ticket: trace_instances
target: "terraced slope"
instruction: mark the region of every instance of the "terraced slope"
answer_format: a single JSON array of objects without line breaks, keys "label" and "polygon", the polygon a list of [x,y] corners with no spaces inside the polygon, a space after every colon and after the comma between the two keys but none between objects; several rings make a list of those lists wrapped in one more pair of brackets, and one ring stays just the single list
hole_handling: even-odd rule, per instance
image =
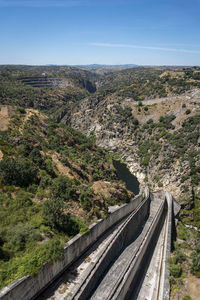
[{"label": "terraced slope", "polygon": [[53,67],[19,66],[0,66],[0,103],[6,105],[16,105],[26,107],[39,109],[48,111],[52,109],[58,109],[69,103],[71,104],[80,100],[88,96],[96,91],[95,82],[97,75],[90,73],[90,72],[70,67]]}]

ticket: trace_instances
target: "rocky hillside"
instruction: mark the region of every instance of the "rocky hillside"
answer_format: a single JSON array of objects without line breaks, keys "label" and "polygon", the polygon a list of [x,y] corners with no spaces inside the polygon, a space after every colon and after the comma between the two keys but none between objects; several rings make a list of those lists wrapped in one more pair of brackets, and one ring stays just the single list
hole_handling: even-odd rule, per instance
[{"label": "rocky hillside", "polygon": [[[60,110],[62,117],[72,106],[76,106],[79,101],[88,97],[93,101],[95,99],[101,100],[106,96],[111,95],[120,99],[128,98],[134,101],[139,101],[147,99],[170,96],[178,94],[196,87],[200,87],[198,68],[192,68],[170,67],[166,68],[162,67],[150,68],[138,67],[120,70],[120,68],[111,66],[99,68],[89,68],[85,70],[73,67],[63,66],[12,66],[2,65],[0,68],[0,104],[6,104],[15,105],[43,110],[50,113]],[[103,72],[98,73],[99,69]]]},{"label": "rocky hillside", "polygon": [[137,68],[127,69],[117,72],[111,72],[103,76],[99,77],[96,84],[97,86],[97,94],[100,96],[108,96],[108,94],[113,95],[122,99],[127,98],[137,101],[155,98],[158,98],[175,95],[182,93],[191,89],[195,87],[200,87],[200,70],[199,68],[163,67],[139,67]]},{"label": "rocky hillside", "polygon": [[104,218],[108,213],[109,206],[128,202],[133,196],[118,179],[112,163],[112,159],[108,152],[96,146],[93,137],[89,138],[63,124],[56,123],[42,113],[34,109],[26,109],[19,107],[0,106],[0,112],[0,225],[0,288],[16,279],[28,274],[35,274],[44,262],[56,259],[62,255],[63,244],[76,234],[88,230],[88,225],[100,218]]},{"label": "rocky hillside", "polygon": [[[76,233],[87,229],[87,225],[94,220],[107,214],[108,205],[129,201],[131,196],[119,182],[113,169],[109,152],[120,155],[137,177],[141,184],[147,184],[154,191],[161,189],[169,190],[181,205],[180,220],[177,228],[178,238],[170,266],[172,290],[183,290],[182,285],[187,292],[187,283],[184,278],[191,281],[199,275],[200,269],[199,229],[200,225],[200,137],[200,68],[166,67],[140,67],[118,70],[100,70],[96,67],[85,70],[69,67],[50,66],[46,67],[8,66],[0,66],[0,101],[1,105],[0,116],[1,137],[0,142],[1,201],[2,207],[0,239],[0,257],[3,262],[0,272],[2,285],[24,273],[26,269],[36,271],[39,265],[32,267],[31,259],[37,252],[39,256],[35,261],[43,262],[48,260],[52,253],[59,253],[60,245]],[[22,257],[28,257],[29,268],[18,269],[18,259],[24,267],[27,260]],[[27,231],[22,229],[29,219]],[[34,233],[30,241],[28,232]],[[88,135],[87,138],[76,130]],[[95,140],[99,146],[94,145]]]},{"label": "rocky hillside", "polygon": [[141,183],[149,185],[152,190],[169,190],[181,205],[180,218],[177,229],[178,239],[170,262],[172,299],[179,299],[179,295],[193,295],[192,299],[197,299],[195,291],[192,287],[192,281],[199,285],[198,277],[200,273],[200,251],[199,247],[200,235],[200,139],[200,69],[195,68],[183,72],[167,70],[148,70],[153,74],[149,82],[145,82],[150,74],[137,70],[140,80],[135,81],[132,77],[125,87],[121,76],[125,71],[105,76],[103,80],[110,77],[115,78],[113,83],[102,83],[95,95],[83,100],[63,117],[61,121],[70,125],[88,135],[92,135],[96,137],[97,144],[121,155]]},{"label": "rocky hillside", "polygon": [[74,110],[70,117],[63,119],[63,122],[68,122],[75,128],[80,130],[86,134],[95,134],[98,144],[121,154],[128,164],[130,168],[136,175],[141,183],[148,182],[153,189],[163,187],[173,192],[175,197],[181,197],[186,191],[191,199],[192,194],[192,190],[198,184],[199,160],[199,150],[200,98],[200,90],[196,89],[179,96],[159,99],[147,100],[141,103],[128,99],[121,100],[110,96],[106,97],[101,101],[94,101],[86,99]]}]

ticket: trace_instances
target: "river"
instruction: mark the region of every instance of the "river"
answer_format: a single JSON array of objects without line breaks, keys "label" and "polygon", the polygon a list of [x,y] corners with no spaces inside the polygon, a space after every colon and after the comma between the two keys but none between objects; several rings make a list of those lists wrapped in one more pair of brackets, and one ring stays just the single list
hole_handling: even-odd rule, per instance
[{"label": "river", "polygon": [[126,188],[134,193],[134,195],[137,195],[139,192],[139,182],[137,179],[137,177],[132,174],[129,170],[126,164],[122,163],[118,160],[113,160],[113,164],[115,168],[119,179],[120,179],[125,182],[126,186]]}]

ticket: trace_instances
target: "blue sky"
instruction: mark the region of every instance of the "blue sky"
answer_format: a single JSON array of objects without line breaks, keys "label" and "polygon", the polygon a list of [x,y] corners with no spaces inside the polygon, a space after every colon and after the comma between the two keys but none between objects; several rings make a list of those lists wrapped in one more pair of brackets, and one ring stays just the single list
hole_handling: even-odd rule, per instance
[{"label": "blue sky", "polygon": [[200,65],[200,0],[74,0],[0,0],[0,64],[90,64],[94,63],[101,64],[125,64],[130,63],[144,65]]}]

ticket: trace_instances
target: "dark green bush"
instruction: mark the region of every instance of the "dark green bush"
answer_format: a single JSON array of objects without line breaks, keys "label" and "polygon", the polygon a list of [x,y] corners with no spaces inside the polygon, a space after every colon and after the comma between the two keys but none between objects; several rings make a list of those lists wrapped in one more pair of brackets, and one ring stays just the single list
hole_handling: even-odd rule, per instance
[{"label": "dark green bush", "polygon": [[47,173],[52,177],[56,177],[56,175],[54,169],[54,164],[51,158],[50,157],[46,157],[45,159],[44,157],[44,163],[43,161],[42,169],[46,170]]},{"label": "dark green bush", "polygon": [[46,224],[52,228],[63,228],[64,226],[66,221],[66,217],[64,211],[64,199],[59,197],[53,196],[50,200],[46,200],[43,207],[43,218]]},{"label": "dark green bush", "polygon": [[74,189],[73,191],[72,185],[72,181],[66,176],[60,176],[56,178],[52,181],[51,190],[51,192],[53,197],[62,197],[62,198],[67,200],[70,196],[72,196]]},{"label": "dark green bush", "polygon": [[33,243],[31,242],[40,240],[41,236],[39,232],[32,225],[28,224],[25,224],[19,223],[14,226],[1,232],[2,238],[4,242],[3,246],[3,250],[7,252],[11,256],[15,254],[17,252],[25,250],[28,243]]},{"label": "dark green bush", "polygon": [[48,174],[44,174],[42,177],[41,175],[40,186],[42,189],[45,189],[52,184],[52,180],[50,176]]},{"label": "dark green bush", "polygon": [[43,159],[41,154],[38,148],[34,148],[30,153],[29,156],[34,163],[38,166],[41,167],[42,163],[43,163]]},{"label": "dark green bush", "polygon": [[181,250],[177,249],[174,251],[173,263],[175,263],[173,264],[181,263],[186,260],[186,256]]},{"label": "dark green bush", "polygon": [[0,163],[0,177],[5,184],[10,185],[14,185],[18,186],[25,187],[37,181],[37,169],[35,165],[32,162],[25,158],[4,158]]},{"label": "dark green bush", "polygon": [[89,190],[85,190],[84,192],[83,190],[79,197],[80,202],[83,209],[89,211],[92,207],[92,192]]},{"label": "dark green bush", "polygon": [[189,109],[187,109],[185,113],[187,114],[187,115],[191,113],[191,110]]}]

